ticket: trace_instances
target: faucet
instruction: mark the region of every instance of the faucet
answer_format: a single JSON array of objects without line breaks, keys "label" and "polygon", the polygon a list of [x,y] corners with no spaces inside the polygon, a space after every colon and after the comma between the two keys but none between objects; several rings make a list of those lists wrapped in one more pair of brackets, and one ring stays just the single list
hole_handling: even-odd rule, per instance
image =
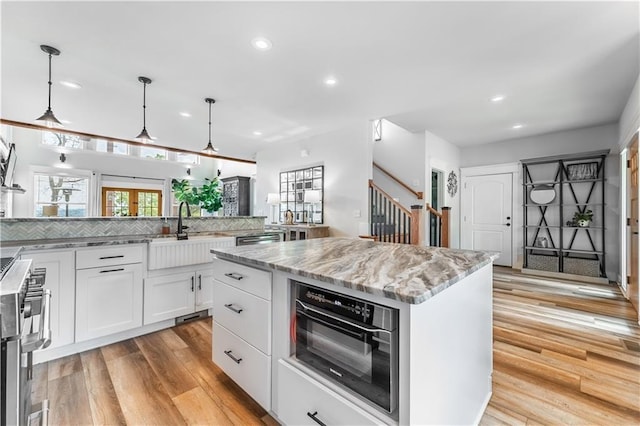
[{"label": "faucet", "polygon": [[182,201],[179,205],[179,210],[178,208],[179,215],[177,227],[177,239],[180,240],[184,240],[188,239],[187,233],[183,231],[189,227],[187,226],[182,224],[182,206],[186,204],[187,212],[187,217],[190,217],[191,215],[189,204],[184,201]]}]

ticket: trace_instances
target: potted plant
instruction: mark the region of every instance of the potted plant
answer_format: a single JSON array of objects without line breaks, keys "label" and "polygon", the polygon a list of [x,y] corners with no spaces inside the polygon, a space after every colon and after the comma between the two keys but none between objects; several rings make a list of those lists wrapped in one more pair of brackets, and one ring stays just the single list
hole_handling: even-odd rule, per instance
[{"label": "potted plant", "polygon": [[222,206],[222,190],[218,178],[209,179],[205,177],[205,183],[199,188],[193,188],[193,194],[198,200],[201,208],[209,213],[216,213]]},{"label": "potted plant", "polygon": [[579,227],[588,227],[593,217],[593,213],[592,210],[588,209],[583,212],[575,212],[573,218],[574,223]]},{"label": "potted plant", "polygon": [[198,199],[195,195],[189,181],[185,179],[180,180],[176,179],[172,179],[171,186],[176,198],[180,202],[184,201],[191,205],[198,205]]}]

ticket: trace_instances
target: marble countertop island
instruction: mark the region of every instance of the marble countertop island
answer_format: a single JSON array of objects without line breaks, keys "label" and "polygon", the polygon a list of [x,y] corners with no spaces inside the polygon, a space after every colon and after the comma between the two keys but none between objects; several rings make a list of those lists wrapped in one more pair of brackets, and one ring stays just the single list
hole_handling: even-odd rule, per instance
[{"label": "marble countertop island", "polygon": [[323,238],[271,244],[211,249],[219,258],[233,260],[251,265],[265,267],[319,280],[340,286],[412,304],[419,304],[439,293],[497,258],[496,253],[375,242],[368,240],[348,238]]}]

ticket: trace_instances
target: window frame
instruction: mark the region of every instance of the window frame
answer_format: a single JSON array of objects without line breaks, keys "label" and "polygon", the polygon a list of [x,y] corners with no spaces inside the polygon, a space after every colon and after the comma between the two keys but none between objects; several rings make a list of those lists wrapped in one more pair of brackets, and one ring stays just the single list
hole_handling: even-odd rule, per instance
[{"label": "window frame", "polygon": [[[136,188],[124,187],[102,186],[101,189],[101,217],[117,217],[113,216],[107,215],[107,199],[106,201],[107,191],[129,192],[129,210],[130,214],[129,217],[163,217],[163,191],[159,189]],[[139,216],[138,212],[139,200],[139,193],[153,193],[158,194],[158,216]]]}]

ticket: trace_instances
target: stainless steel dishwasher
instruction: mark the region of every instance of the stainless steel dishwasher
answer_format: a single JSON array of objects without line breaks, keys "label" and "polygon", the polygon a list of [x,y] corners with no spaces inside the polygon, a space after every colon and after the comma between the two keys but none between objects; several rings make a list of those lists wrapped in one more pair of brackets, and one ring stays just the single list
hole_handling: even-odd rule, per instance
[{"label": "stainless steel dishwasher", "polygon": [[236,237],[236,246],[252,245],[259,244],[265,244],[279,242],[283,241],[283,237],[282,233],[278,232],[266,232],[261,234],[241,236]]}]

